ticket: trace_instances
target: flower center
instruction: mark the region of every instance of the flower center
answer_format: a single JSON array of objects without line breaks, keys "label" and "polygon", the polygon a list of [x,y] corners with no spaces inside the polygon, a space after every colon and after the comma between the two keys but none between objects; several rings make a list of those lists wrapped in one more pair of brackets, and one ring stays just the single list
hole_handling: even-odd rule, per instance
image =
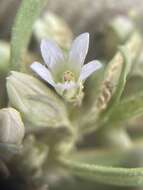
[{"label": "flower center", "polygon": [[75,79],[74,74],[70,71],[66,71],[65,73],[64,71],[63,78],[64,82],[68,81],[66,82],[68,82],[76,80]]}]

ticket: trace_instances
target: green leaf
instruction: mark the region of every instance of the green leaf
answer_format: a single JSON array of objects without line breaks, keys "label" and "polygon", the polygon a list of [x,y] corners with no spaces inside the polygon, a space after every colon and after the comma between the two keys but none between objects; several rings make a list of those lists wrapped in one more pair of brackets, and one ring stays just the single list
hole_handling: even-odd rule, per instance
[{"label": "green leaf", "polygon": [[124,122],[129,119],[130,119],[143,115],[143,93],[138,93],[140,94],[136,94],[123,100],[118,104],[115,106],[111,114],[110,115],[108,122],[109,123],[110,121],[110,124]]},{"label": "green leaf", "polygon": [[71,173],[80,177],[98,182],[105,184],[115,185],[120,186],[143,186],[143,168],[127,168],[113,167],[103,166],[85,163],[83,163],[64,158],[60,160],[63,167],[68,168]]},{"label": "green leaf", "polygon": [[[141,47],[142,43],[141,37],[139,33],[135,31],[131,36],[129,39],[115,55],[108,65],[105,71],[103,80],[100,87],[100,91],[97,97],[88,113],[86,117],[89,118],[85,123],[83,130],[84,133],[91,132],[92,130],[96,130],[99,125],[100,119],[101,117],[101,121],[100,126],[104,124],[107,120],[108,119],[108,115],[112,112],[114,105],[116,105],[118,101],[119,101],[125,86],[127,76],[129,73],[134,63],[136,58],[137,58],[142,46]],[[96,122],[96,125],[92,125],[95,124]]]},{"label": "green leaf", "polygon": [[[105,111],[106,113],[112,110],[113,106],[119,101],[125,86],[127,77],[130,72],[132,68],[136,58],[137,58],[140,51],[141,46],[141,42],[142,42],[140,34],[138,32],[134,32],[134,33],[126,44],[120,47],[119,46],[119,51],[115,56],[111,62],[110,62],[108,67],[107,68],[107,72],[105,75],[105,81],[109,81],[110,82],[110,86],[112,86],[112,91],[109,91],[108,87],[105,88],[107,88],[106,91],[108,90],[111,94],[111,96],[107,102],[105,103],[108,105],[107,109],[105,105]],[[104,91],[103,93],[104,97],[106,94],[106,92],[104,96]]]},{"label": "green leaf", "polygon": [[130,41],[125,45],[119,48],[120,52],[122,56],[123,61],[124,60],[122,64],[123,65],[122,68],[118,81],[117,85],[116,86],[115,91],[110,100],[108,106],[105,110],[101,115],[103,125],[105,121],[107,121],[112,113],[113,111],[114,113],[114,108],[119,101],[125,87],[127,77],[130,72],[132,68],[134,63],[135,63],[135,59],[137,59],[137,55],[138,55],[140,50],[137,48],[136,47],[136,52],[137,53],[133,52],[133,46],[137,47],[135,46],[138,45],[134,42],[139,42],[140,35],[136,35],[138,34],[136,33],[132,36],[132,40]]},{"label": "green leaf", "polygon": [[70,127],[67,109],[64,103],[60,97],[58,96],[49,88],[46,85],[36,78],[26,74],[14,71],[12,71],[10,76],[7,79],[7,90],[9,99],[9,103],[18,110],[22,114],[23,120],[24,122],[29,123],[31,127],[46,127],[51,126],[55,127],[62,126],[66,126]]},{"label": "green leaf", "polygon": [[41,11],[45,4],[46,4],[47,0],[23,0],[21,4],[21,6],[17,14],[16,18],[12,32],[11,49],[11,69],[15,70],[19,70],[20,68],[20,63],[24,55],[30,39],[32,32],[32,27],[36,19],[39,15]]},{"label": "green leaf", "polygon": [[132,63],[128,53],[125,48],[124,46],[120,47],[119,48],[120,52],[123,60],[124,60],[122,64],[122,68],[120,74],[117,85],[116,86],[115,91],[109,102],[107,109],[102,113],[100,117],[102,118],[102,123],[106,122],[108,120],[109,116],[112,112],[114,110],[114,106],[118,103],[123,92],[126,82],[128,71],[128,67],[131,67],[131,63]]},{"label": "green leaf", "polygon": [[112,98],[111,99],[111,100],[109,104],[109,111],[111,107],[112,110],[112,108],[119,100],[121,96],[125,86],[126,83],[127,73],[128,75],[127,71],[128,65],[131,65],[131,60],[129,58],[128,53],[127,53],[125,48],[124,47],[120,47],[119,49],[122,55],[123,61],[124,59],[122,66],[121,72],[119,77],[118,82],[116,86],[116,88]]}]

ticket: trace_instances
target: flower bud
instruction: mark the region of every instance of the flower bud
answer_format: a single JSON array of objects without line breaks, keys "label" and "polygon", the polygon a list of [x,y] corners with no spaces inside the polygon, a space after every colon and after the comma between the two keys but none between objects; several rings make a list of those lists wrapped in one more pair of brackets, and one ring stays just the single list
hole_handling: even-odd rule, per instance
[{"label": "flower bud", "polygon": [[24,136],[24,126],[19,113],[15,109],[11,108],[5,108],[0,110],[0,143],[15,144],[21,144],[22,141]]},{"label": "flower bud", "polygon": [[[115,20],[114,18],[110,24],[110,26],[114,32],[118,37],[121,41],[125,41],[133,31],[134,31],[135,27],[132,20],[128,18],[123,16],[118,16],[120,17],[116,17]],[[122,27],[122,31],[121,29]]]},{"label": "flower bud", "polygon": [[119,16],[114,18],[110,21],[110,23],[105,30],[105,32],[103,40],[104,52],[106,59],[110,60],[115,53],[117,49],[117,48],[120,44],[125,42],[128,39],[135,29],[135,26],[132,20],[127,17],[123,16]]},{"label": "flower bud", "polygon": [[68,121],[67,116],[67,112],[64,104],[58,96],[47,86],[39,80],[33,77],[23,73],[13,71],[9,77],[7,79],[7,87],[8,95],[10,102],[10,104],[18,110],[19,110],[22,115],[25,122],[31,126],[44,127],[54,126],[56,127],[62,125],[67,125]]},{"label": "flower bud", "polygon": [[50,38],[56,41],[61,48],[65,49],[69,48],[69,47],[71,43],[72,37],[72,33],[66,23],[58,16],[52,13],[48,12],[43,15],[41,19],[40,17],[36,22],[34,26],[34,33],[39,42],[41,42],[42,39],[47,38],[45,39],[50,39]]}]

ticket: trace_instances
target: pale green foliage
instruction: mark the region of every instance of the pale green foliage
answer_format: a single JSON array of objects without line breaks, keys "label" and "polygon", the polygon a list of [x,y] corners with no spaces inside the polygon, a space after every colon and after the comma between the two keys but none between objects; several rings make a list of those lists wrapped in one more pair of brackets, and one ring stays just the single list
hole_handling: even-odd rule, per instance
[{"label": "pale green foliage", "polygon": [[[135,153],[141,157],[140,152],[142,152],[142,138],[140,143],[136,141],[136,136],[126,129],[130,127],[130,120],[143,115],[143,90],[139,93],[135,93],[131,96],[123,95],[124,89],[126,92],[126,84],[129,76],[135,75],[134,68],[137,68],[139,54],[142,47],[142,37],[133,24],[133,23],[122,18],[120,21],[115,19],[113,25],[110,26],[118,37],[124,44],[118,44],[117,52],[110,62],[106,65],[102,71],[97,72],[97,76],[90,79],[83,85],[86,89],[82,89],[84,93],[85,97],[81,103],[81,106],[66,102],[62,93],[58,95],[55,90],[36,77],[30,75],[30,73],[26,74],[14,71],[7,78],[7,88],[9,104],[20,112],[25,126],[26,134],[23,144],[23,148],[20,154],[15,157],[12,161],[18,169],[22,171],[22,177],[40,184],[42,188],[45,184],[53,184],[64,176],[70,176],[74,175],[81,178],[91,180],[105,184],[120,186],[143,186],[143,168],[138,166],[138,160],[133,166],[134,160],[129,156]],[[21,67],[21,60],[26,52],[27,47],[30,39],[33,24],[45,4],[46,0],[23,0],[17,15],[12,33],[11,56],[11,68],[18,71]],[[92,138],[96,138],[95,146],[92,151],[86,149],[82,150],[76,144],[83,142],[84,136],[89,133],[92,134]],[[9,153],[9,147],[13,142],[12,140],[10,145],[0,144],[0,150],[7,150]],[[17,118],[16,121],[21,121],[21,119]],[[102,149],[97,151],[96,147]],[[123,27],[123,32],[119,31]],[[127,159],[127,164],[124,163]],[[84,142],[88,145],[88,142]]]},{"label": "pale green foliage", "polygon": [[21,119],[20,115],[15,109],[11,108],[5,108],[0,110],[0,141],[1,143],[16,144],[21,144],[22,141],[24,136],[24,125]]}]

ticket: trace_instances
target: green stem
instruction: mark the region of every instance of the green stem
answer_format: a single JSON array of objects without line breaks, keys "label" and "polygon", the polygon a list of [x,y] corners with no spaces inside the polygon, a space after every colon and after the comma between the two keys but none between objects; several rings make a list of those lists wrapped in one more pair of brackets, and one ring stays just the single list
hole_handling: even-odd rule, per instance
[{"label": "green stem", "polygon": [[81,177],[105,184],[115,185],[122,186],[143,186],[143,168],[127,168],[113,167],[103,166],[91,164],[83,163],[75,161],[71,161],[73,160],[63,158],[63,159],[60,160],[60,164],[65,168],[69,170],[70,170],[71,173],[77,176]]}]

